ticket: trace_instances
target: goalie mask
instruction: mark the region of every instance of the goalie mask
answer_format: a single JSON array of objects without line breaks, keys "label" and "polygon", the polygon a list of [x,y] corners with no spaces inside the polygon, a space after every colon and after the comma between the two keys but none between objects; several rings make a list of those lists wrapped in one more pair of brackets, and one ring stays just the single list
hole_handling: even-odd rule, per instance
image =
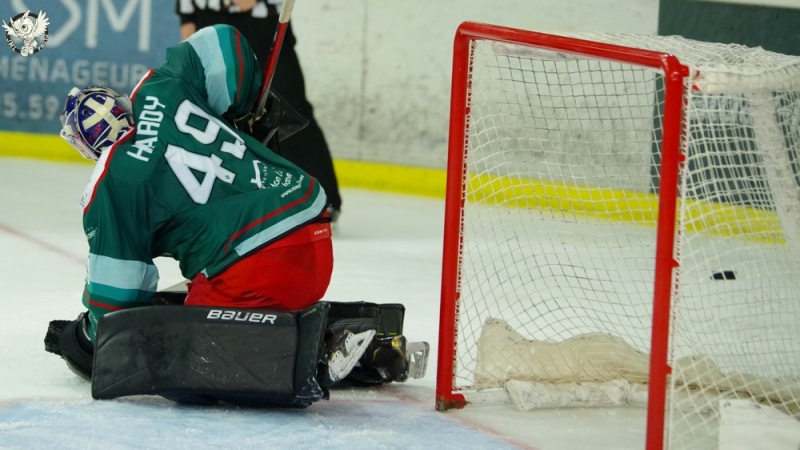
[{"label": "goalie mask", "polygon": [[109,88],[100,86],[94,86],[83,89],[73,88],[69,93],[66,101],[64,110],[60,117],[62,125],[61,137],[80,152],[87,159],[98,160],[103,150],[116,142],[133,124],[132,104],[129,98]]}]

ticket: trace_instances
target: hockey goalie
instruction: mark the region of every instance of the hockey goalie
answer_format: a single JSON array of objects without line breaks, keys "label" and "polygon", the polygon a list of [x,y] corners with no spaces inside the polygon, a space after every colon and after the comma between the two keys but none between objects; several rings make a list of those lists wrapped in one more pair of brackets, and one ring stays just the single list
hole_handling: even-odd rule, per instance
[{"label": "hockey goalie", "polygon": [[[404,307],[398,304],[320,302],[330,281],[333,264],[331,233],[325,192],[313,177],[279,155],[279,142],[303,127],[303,119],[277,95],[261,88],[269,79],[262,76],[253,51],[242,35],[229,25],[207,27],[166,51],[166,63],[145,75],[129,97],[102,86],[70,90],[62,117],[62,137],[97,165],[81,198],[84,229],[89,245],[86,282],[82,302],[87,311],[74,320],[52,320],[45,339],[46,350],[61,356],[75,373],[91,380],[94,398],[113,398],[126,395],[153,394],[184,402],[213,403],[220,400],[244,404],[307,406],[328,396],[328,387],[340,384],[374,385],[424,376],[428,350],[426,343],[408,343],[402,333]],[[175,289],[157,293],[158,275],[154,257],[174,257],[188,283]]]}]

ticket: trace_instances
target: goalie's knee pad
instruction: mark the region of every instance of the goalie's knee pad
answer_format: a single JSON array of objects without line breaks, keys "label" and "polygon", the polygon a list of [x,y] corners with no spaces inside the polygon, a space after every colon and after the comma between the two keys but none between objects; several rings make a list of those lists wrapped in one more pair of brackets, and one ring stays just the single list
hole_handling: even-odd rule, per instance
[{"label": "goalie's knee pad", "polygon": [[93,346],[86,330],[87,313],[81,313],[76,320],[71,321],[63,320],[50,321],[45,339],[45,350],[62,357],[71,371],[85,379],[91,380],[93,368]]}]

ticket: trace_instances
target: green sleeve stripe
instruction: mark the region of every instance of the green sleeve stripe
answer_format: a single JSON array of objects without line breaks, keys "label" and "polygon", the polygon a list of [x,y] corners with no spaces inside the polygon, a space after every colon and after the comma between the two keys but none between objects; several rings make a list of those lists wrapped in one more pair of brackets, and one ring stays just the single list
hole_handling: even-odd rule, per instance
[{"label": "green sleeve stripe", "polygon": [[119,259],[90,253],[88,264],[88,285],[103,285],[123,291],[132,290],[138,290],[150,292],[156,292],[159,277],[157,268],[154,264],[150,264],[140,261]]},{"label": "green sleeve stripe", "polygon": [[[205,85],[208,97],[208,103],[218,115],[226,112],[232,103],[233,97],[228,72],[230,62],[226,61],[220,43],[220,34],[216,32],[216,27],[206,27],[193,34],[187,41],[192,47],[199,58],[205,74]],[[221,86],[226,87],[221,90]]]},{"label": "green sleeve stripe", "polygon": [[151,306],[152,302],[147,300],[128,302],[120,302],[116,300],[98,295],[90,292],[87,286],[83,293],[82,302],[89,312],[90,325],[87,330],[91,339],[94,343],[96,329],[98,320],[107,313],[130,308],[138,307]]},{"label": "green sleeve stripe", "polygon": [[236,38],[239,33],[230,34],[229,29],[221,28],[215,28],[219,41],[218,45],[226,68],[226,84],[228,97],[231,103],[236,101],[235,96],[238,91],[237,87],[241,77],[241,73],[244,68],[240,61],[240,53],[237,49],[237,45]]},{"label": "green sleeve stripe", "polygon": [[87,285],[88,292],[91,299],[108,305],[114,307],[129,308],[131,303],[143,301],[147,301],[154,296],[154,291],[147,291],[135,289],[122,289],[115,287],[96,283],[92,283]]}]

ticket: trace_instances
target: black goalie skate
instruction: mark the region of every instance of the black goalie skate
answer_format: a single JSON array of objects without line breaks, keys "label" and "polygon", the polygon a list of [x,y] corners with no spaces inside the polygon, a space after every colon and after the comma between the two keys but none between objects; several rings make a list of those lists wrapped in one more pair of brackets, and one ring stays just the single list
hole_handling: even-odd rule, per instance
[{"label": "black goalie skate", "polygon": [[424,377],[426,370],[429,351],[429,344],[425,342],[408,342],[403,335],[398,336],[376,339],[372,351],[372,364],[385,382],[403,382],[410,378],[418,379]]}]

